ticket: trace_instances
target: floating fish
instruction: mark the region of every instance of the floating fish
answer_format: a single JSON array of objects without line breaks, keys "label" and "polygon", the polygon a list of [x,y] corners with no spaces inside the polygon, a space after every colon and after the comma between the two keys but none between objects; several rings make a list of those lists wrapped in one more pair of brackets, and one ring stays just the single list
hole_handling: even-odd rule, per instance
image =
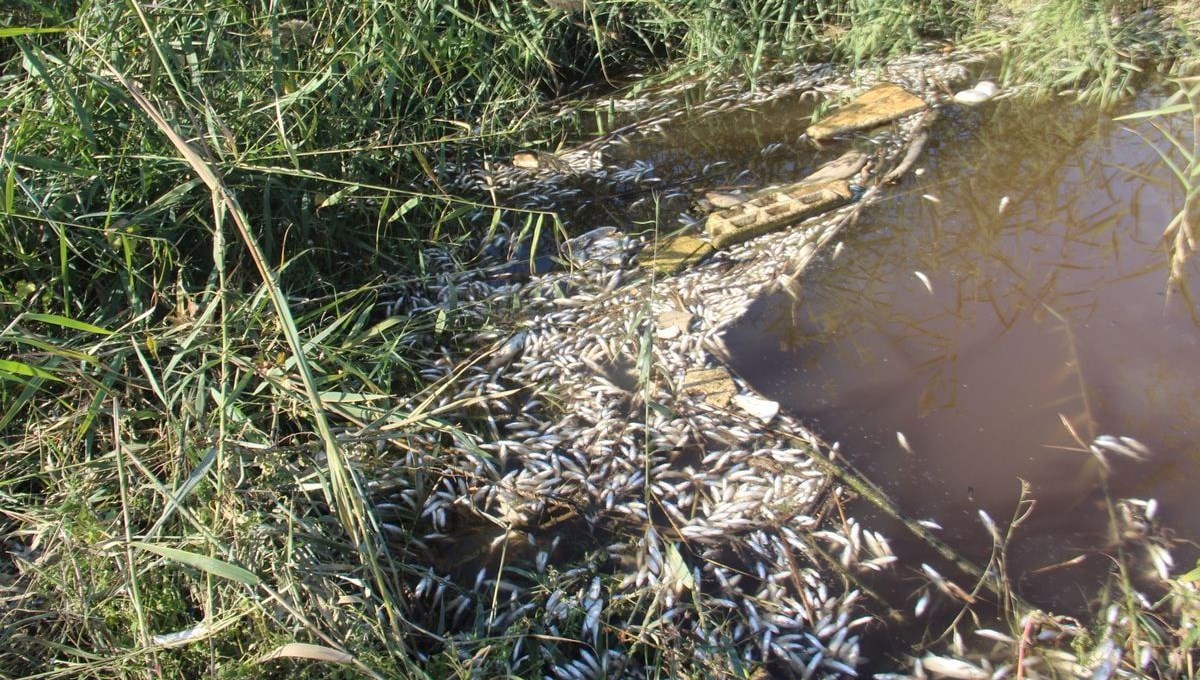
[{"label": "floating fish", "polygon": [[931,282],[927,275],[920,271],[913,271],[914,275],[921,281],[930,294],[933,294],[933,290]]},{"label": "floating fish", "polygon": [[951,678],[955,680],[990,680],[991,674],[979,667],[964,661],[928,654],[920,660],[925,670],[945,678]]}]

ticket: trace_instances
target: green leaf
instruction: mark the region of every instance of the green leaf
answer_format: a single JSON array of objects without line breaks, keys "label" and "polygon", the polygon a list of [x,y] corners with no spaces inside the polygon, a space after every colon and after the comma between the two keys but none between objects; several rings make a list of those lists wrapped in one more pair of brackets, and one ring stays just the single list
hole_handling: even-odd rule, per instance
[{"label": "green leaf", "polygon": [[1116,121],[1122,121],[1140,119],[1173,114],[1191,110],[1191,104],[1177,104],[1156,109],[1141,111],[1117,117],[1112,120]]},{"label": "green leaf", "polygon": [[1196,567],[1188,572],[1177,577],[1177,580],[1186,583],[1191,583],[1200,582],[1200,560],[1197,560]]},{"label": "green leaf", "polygon": [[40,34],[67,32],[68,28],[46,28],[24,27],[0,27],[0,38],[9,38]]},{"label": "green leaf", "polygon": [[195,188],[203,183],[199,178],[193,178],[181,184],[166,192],[153,201],[141,214],[143,216],[151,215],[176,205],[179,201]]},{"label": "green leaf", "polygon": [[85,169],[78,168],[56,160],[40,156],[18,154],[6,152],[0,156],[0,160],[8,164],[23,166],[33,170],[38,170],[76,176],[86,178],[92,177],[93,173]]},{"label": "green leaf", "polygon": [[325,404],[339,404],[356,403],[376,401],[383,399],[388,399],[390,395],[383,395],[337,391],[324,391],[320,393],[321,402]]},{"label": "green leaf", "polygon": [[389,216],[388,221],[390,222],[398,220],[419,204],[421,200],[422,196],[413,196],[407,200],[396,210]]},{"label": "green leaf", "polygon": [[439,308],[435,319],[434,328],[435,333],[439,335],[443,334],[445,332],[449,319],[447,312],[445,308]]},{"label": "green leaf", "polygon": [[332,70],[327,69],[322,74],[309,80],[297,89],[278,98],[270,104],[259,109],[259,113],[269,111],[276,107],[283,109],[287,109],[293,104],[320,90],[332,74]]},{"label": "green leaf", "polygon": [[687,589],[695,589],[695,579],[675,544],[667,544],[665,547],[665,569],[669,580],[674,582],[677,586]]},{"label": "green leaf", "polygon": [[322,200],[317,207],[318,210],[337,205],[344,202],[348,198],[358,191],[360,185],[352,185],[335,192]]},{"label": "green leaf", "polygon": [[371,327],[358,338],[349,339],[343,343],[343,347],[352,347],[352,342],[356,344],[368,339],[376,337],[399,325],[405,325],[409,323],[410,319],[404,316],[393,316],[387,318]]},{"label": "green leaf", "polygon": [[106,336],[112,335],[112,331],[84,322],[58,315],[50,314],[31,313],[24,316],[28,319],[59,326],[64,328]]},{"label": "green leaf", "polygon": [[17,376],[43,379],[58,382],[63,382],[53,374],[41,368],[19,362],[8,360],[0,360],[0,378],[12,378]]},{"label": "green leaf", "polygon": [[135,541],[129,544],[134,547],[154,553],[166,558],[201,570],[214,575],[250,586],[255,586],[261,583],[261,579],[253,573],[245,569],[211,557],[173,548]]},{"label": "green leaf", "polygon": [[7,336],[0,335],[0,341],[6,341],[35,348],[54,356],[62,357],[68,360],[83,362],[94,365],[99,365],[99,359],[96,355],[60,346],[29,337]]}]

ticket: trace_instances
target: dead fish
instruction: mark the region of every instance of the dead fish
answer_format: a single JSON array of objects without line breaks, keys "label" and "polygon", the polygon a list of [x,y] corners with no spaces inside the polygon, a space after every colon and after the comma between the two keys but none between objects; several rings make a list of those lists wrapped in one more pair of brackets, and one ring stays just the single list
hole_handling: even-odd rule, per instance
[{"label": "dead fish", "polygon": [[852,178],[868,163],[868,155],[856,150],[850,150],[838,158],[823,165],[817,171],[804,178],[804,182],[814,184]]},{"label": "dead fish", "polygon": [[980,628],[973,631],[976,635],[999,642],[1010,644],[1015,644],[1016,640],[1010,635],[990,629]]},{"label": "dead fish", "polygon": [[914,608],[914,616],[919,618],[926,612],[931,600],[931,596],[929,592],[925,592],[919,599]]},{"label": "dead fish", "polygon": [[1003,542],[997,526],[988,513],[984,509],[979,509],[978,514],[981,520],[987,529],[996,545],[1001,545]]},{"label": "dead fish", "polygon": [[920,271],[913,271],[914,275],[921,281],[930,294],[933,294],[932,284],[928,276]]},{"label": "dead fish", "polygon": [[979,667],[964,661],[929,654],[921,659],[924,669],[938,676],[960,680],[990,680],[991,674]]},{"label": "dead fish", "polygon": [[485,367],[490,372],[513,361],[521,352],[524,348],[528,334],[525,330],[515,334],[496,354]]},{"label": "dead fish", "polygon": [[1150,449],[1135,439],[1123,436],[1118,438],[1111,435],[1100,435],[1093,441],[1092,445],[1134,460],[1143,461],[1149,457]]}]

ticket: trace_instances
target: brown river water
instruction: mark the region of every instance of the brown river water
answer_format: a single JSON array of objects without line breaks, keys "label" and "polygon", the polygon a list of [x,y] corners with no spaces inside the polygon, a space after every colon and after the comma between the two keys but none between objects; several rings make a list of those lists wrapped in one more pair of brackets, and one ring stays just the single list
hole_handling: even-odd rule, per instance
[{"label": "brown river water", "polygon": [[[1163,134],[1145,120],[1121,122],[1074,103],[1023,104],[1013,99],[949,112],[935,125],[919,176],[908,177],[846,233],[836,258],[831,249],[792,291],[762,298],[726,336],[735,371],[819,433],[911,516],[940,523],[940,536],[972,560],[985,563],[993,544],[977,513],[983,509],[1003,527],[1016,511],[1022,479],[1029,481],[1036,508],[1009,544],[1009,576],[1033,603],[1069,612],[1083,612],[1112,563],[1105,483],[1111,497],[1156,498],[1159,518],[1184,542],[1200,538],[1200,308],[1190,294],[1200,283],[1200,265],[1188,262],[1181,285],[1169,289],[1163,230],[1183,205],[1184,190],[1149,143],[1170,152]],[[1151,450],[1142,462],[1108,452],[1109,474],[1084,446],[1103,435],[1133,437]],[[895,551],[911,566],[928,560],[920,545],[900,542]],[[1191,120],[1177,116],[1159,121],[1187,141]],[[1195,558],[1194,544],[1177,546],[1177,572]],[[873,523],[890,537],[903,538],[904,528],[879,517]],[[1152,107],[1163,100],[1147,95],[1128,110]],[[1046,568],[1084,555],[1070,566]]]}]

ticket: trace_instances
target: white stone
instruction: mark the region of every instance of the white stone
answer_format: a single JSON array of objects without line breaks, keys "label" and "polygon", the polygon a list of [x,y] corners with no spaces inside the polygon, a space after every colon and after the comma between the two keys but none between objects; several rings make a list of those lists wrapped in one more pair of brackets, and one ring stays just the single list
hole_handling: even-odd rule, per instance
[{"label": "white stone", "polygon": [[985,80],[980,82],[971,89],[960,91],[954,95],[954,101],[961,104],[973,105],[985,102],[995,97],[999,90],[998,86],[994,82]]},{"label": "white stone", "polygon": [[675,326],[660,327],[655,332],[656,337],[660,339],[667,340],[673,339],[680,336],[682,333],[681,329]]}]

